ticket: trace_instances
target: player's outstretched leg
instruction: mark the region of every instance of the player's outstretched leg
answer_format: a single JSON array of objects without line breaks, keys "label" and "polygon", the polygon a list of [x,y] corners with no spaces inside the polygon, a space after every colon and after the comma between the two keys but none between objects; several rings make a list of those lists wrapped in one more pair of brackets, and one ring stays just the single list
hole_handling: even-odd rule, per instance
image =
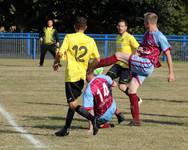
[{"label": "player's outstretched leg", "polygon": [[96,66],[93,67],[96,68],[108,66],[113,64],[117,62],[118,60],[115,54],[111,56],[106,58],[100,59],[100,60]]}]

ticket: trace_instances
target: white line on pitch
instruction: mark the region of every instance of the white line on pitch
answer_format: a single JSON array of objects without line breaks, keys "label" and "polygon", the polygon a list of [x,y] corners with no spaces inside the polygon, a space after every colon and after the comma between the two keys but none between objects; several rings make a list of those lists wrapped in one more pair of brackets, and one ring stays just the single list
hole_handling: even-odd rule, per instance
[{"label": "white line on pitch", "polygon": [[30,134],[28,134],[28,132],[26,130],[19,126],[18,125],[11,116],[10,113],[5,110],[2,106],[1,104],[0,107],[0,112],[9,123],[15,130],[16,131],[21,133],[21,137],[22,136],[28,140],[37,148],[45,148],[46,146],[38,140],[37,140]]}]

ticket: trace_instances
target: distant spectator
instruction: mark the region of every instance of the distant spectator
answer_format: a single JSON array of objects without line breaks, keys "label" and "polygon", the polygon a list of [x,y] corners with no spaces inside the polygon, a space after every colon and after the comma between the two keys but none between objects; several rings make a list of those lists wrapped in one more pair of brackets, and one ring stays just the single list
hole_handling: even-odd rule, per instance
[{"label": "distant spectator", "polygon": [[10,26],[9,31],[10,32],[16,32],[17,29],[15,25],[11,25],[13,26]]},{"label": "distant spectator", "polygon": [[6,32],[5,27],[4,26],[0,26],[0,32]]},{"label": "distant spectator", "polygon": [[56,51],[56,50],[59,46],[59,41],[58,34],[57,30],[53,27],[53,22],[54,24],[53,20],[49,19],[47,22],[47,26],[42,29],[44,30],[40,33],[39,37],[40,35],[41,49],[40,61],[39,65],[42,66],[43,66],[45,56],[47,51],[49,51],[55,59]]}]

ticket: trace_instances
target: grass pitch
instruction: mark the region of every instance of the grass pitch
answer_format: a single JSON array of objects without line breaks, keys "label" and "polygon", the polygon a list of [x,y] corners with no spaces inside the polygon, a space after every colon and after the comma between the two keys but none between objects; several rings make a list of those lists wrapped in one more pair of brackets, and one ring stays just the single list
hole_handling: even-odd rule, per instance
[{"label": "grass pitch", "polygon": [[[128,98],[116,88],[113,89],[113,94],[117,102],[119,109],[125,114],[126,120],[126,124],[124,125],[118,125],[116,117],[114,116],[112,121],[115,125],[115,128],[109,129],[101,129],[97,135],[93,136],[87,133],[87,128],[88,124],[86,120],[76,114],[73,121],[70,135],[66,137],[55,137],[53,133],[64,125],[67,108],[64,87],[64,68],[62,67],[60,72],[54,72],[51,67],[52,63],[52,60],[45,60],[45,67],[38,67],[38,60],[36,61],[25,59],[0,59],[0,104],[8,111],[18,124],[28,131],[32,136],[46,145],[46,150],[94,150],[98,149],[111,150],[181,150],[188,150],[188,67],[188,63],[176,62],[174,63],[176,79],[176,82],[172,83],[167,83],[167,75],[168,71],[166,66],[164,63],[163,67],[155,70],[152,76],[147,79],[139,91],[139,96],[141,96],[143,100],[141,107],[142,127],[130,127],[126,125],[129,121],[131,119],[129,107],[129,102]],[[0,149],[5,150],[24,150],[37,149],[8,123],[6,119],[0,114]]]}]

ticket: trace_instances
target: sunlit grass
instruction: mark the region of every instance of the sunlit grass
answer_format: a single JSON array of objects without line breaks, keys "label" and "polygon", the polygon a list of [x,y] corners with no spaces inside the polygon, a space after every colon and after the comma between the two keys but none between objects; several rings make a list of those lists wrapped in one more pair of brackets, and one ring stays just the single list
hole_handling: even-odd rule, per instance
[{"label": "sunlit grass", "polygon": [[[156,69],[152,76],[147,79],[139,90],[139,94],[143,99],[143,103],[141,106],[142,127],[129,127],[126,125],[130,119],[129,101],[127,97],[116,88],[113,89],[113,93],[119,108],[125,115],[126,119],[126,124],[124,125],[118,125],[115,115],[112,120],[116,127],[112,129],[103,129],[95,136],[89,135],[87,132],[87,128],[88,124],[86,120],[76,114],[72,126],[70,136],[61,138],[54,136],[54,132],[64,125],[67,108],[67,106],[64,89],[64,68],[62,67],[60,72],[54,72],[51,67],[52,63],[52,60],[45,60],[45,67],[38,67],[38,60],[35,61],[27,59],[0,59],[0,104],[4,106],[14,118],[18,124],[24,127],[32,135],[47,145],[49,150],[60,150],[64,149],[68,150],[79,149],[84,150],[88,149],[92,150],[101,149],[110,150],[114,149],[131,150],[187,150],[188,144],[188,63],[175,62],[175,72],[177,81],[173,83],[167,83],[167,74],[168,72],[165,63],[162,68]],[[18,150],[23,149],[34,149],[31,144],[18,133],[14,131],[12,127],[8,123],[0,114],[0,149],[14,149]],[[79,98],[80,102],[81,104],[81,98]]]}]

